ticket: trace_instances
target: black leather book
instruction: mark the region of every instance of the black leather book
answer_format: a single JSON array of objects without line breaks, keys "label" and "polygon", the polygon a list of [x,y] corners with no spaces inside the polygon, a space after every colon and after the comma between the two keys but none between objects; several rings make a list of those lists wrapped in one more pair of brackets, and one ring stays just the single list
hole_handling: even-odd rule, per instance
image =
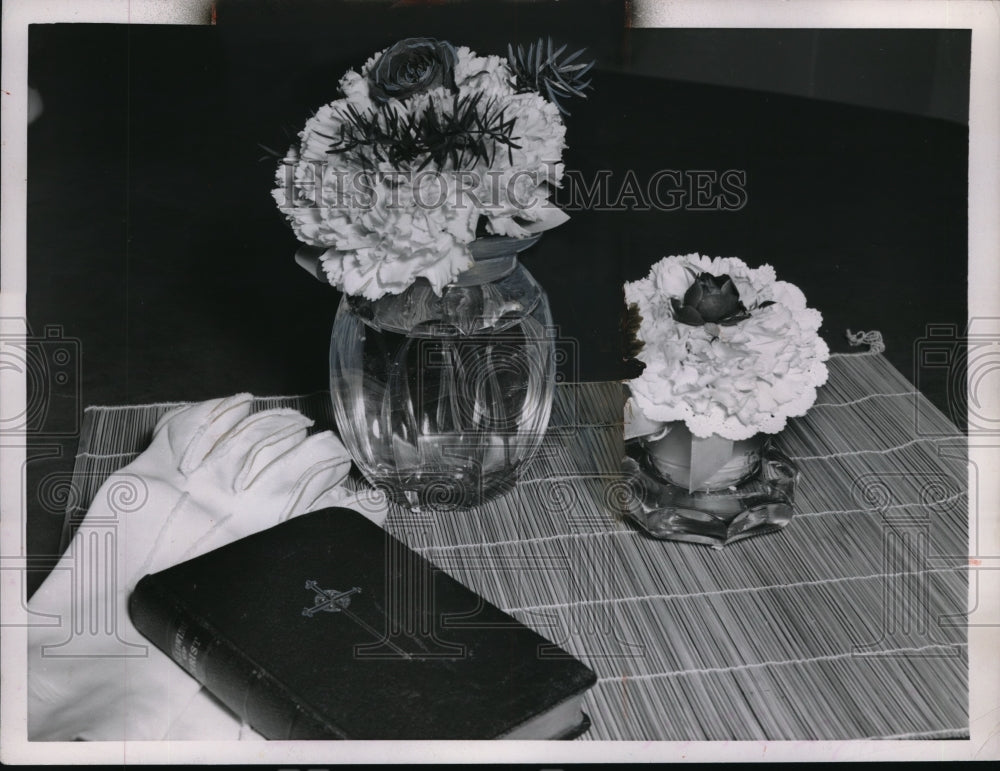
[{"label": "black leather book", "polygon": [[574,738],[590,726],[581,708],[583,694],[597,681],[593,672],[578,660],[464,586],[357,512],[338,508],[306,514],[140,580],[128,602],[134,626],[267,739],[529,739]]}]

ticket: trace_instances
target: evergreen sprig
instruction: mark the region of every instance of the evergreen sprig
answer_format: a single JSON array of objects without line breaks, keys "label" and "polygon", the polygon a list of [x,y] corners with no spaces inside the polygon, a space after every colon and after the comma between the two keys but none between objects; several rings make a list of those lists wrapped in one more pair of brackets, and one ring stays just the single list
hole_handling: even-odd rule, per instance
[{"label": "evergreen sprig", "polygon": [[484,102],[482,93],[460,97],[455,94],[450,111],[441,109],[432,102],[418,115],[401,114],[388,103],[363,112],[350,103],[346,106],[338,137],[331,137],[330,153],[353,153],[356,160],[365,168],[374,168],[378,162],[387,161],[396,168],[421,170],[433,161],[440,168],[464,169],[480,162],[492,164],[497,148],[506,147],[508,154],[518,147],[513,136],[515,119],[506,115],[505,109],[497,107],[494,98]]},{"label": "evergreen sprig", "polygon": [[583,80],[596,63],[578,61],[586,49],[580,49],[568,55],[562,56],[568,47],[564,44],[556,49],[551,37],[541,39],[525,48],[519,44],[516,49],[508,44],[508,63],[515,76],[518,91],[535,91],[543,95],[565,115],[570,115],[560,101],[572,97],[586,98],[586,91],[592,87],[591,80]]}]

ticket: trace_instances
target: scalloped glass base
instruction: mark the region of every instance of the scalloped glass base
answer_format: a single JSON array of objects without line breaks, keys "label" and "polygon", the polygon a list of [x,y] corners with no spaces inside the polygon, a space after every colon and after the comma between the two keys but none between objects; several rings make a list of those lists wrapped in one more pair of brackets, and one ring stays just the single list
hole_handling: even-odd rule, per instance
[{"label": "scalloped glass base", "polygon": [[761,450],[761,461],[754,475],[739,485],[722,490],[689,492],[662,477],[649,460],[644,445],[639,441],[626,442],[626,456],[623,460],[622,469],[633,494],[625,515],[650,536],[657,539],[692,542],[718,549],[747,538],[777,531],[785,527],[794,515],[794,491],[799,475],[798,467],[767,440]]}]

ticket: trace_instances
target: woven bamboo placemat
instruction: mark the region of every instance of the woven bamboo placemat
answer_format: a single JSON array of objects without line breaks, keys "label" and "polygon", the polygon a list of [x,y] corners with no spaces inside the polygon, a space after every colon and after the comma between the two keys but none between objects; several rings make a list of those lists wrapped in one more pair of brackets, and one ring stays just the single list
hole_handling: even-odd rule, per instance
[{"label": "woven bamboo placemat", "polygon": [[[629,493],[617,473],[622,454],[622,386],[617,383],[559,384],[547,440],[515,490],[476,509],[416,513],[393,506],[386,528],[474,590],[589,664],[600,677],[584,703],[593,724],[586,740],[756,740],[968,737],[967,574],[967,454],[965,437],[879,354],[835,355],[829,362],[830,378],[807,417],[790,421],[778,444],[802,469],[794,519],[784,531],[748,540],[718,551],[695,545],[651,540],[620,519]],[[88,408],[85,414],[64,540],[84,513],[104,478],[142,452],[159,417],[176,404]],[[260,398],[255,407],[292,406],[317,420],[317,427],[334,427],[328,395]]]}]

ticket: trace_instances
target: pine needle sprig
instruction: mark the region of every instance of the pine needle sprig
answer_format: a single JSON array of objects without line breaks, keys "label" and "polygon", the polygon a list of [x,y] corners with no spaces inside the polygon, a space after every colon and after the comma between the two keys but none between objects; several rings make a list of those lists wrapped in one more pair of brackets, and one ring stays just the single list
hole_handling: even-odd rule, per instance
[{"label": "pine needle sprig", "polygon": [[[271,161],[280,160],[286,157],[288,151],[280,152],[259,141],[256,145],[266,153],[258,159],[259,162],[267,160]],[[280,146],[288,147],[289,145],[297,142],[297,131],[287,124],[282,124],[280,128],[282,135],[280,139]]]},{"label": "pine needle sprig", "polygon": [[525,49],[521,44],[515,48],[508,44],[508,64],[514,74],[516,86],[520,92],[534,91],[540,93],[556,106],[562,115],[569,115],[561,101],[573,97],[586,98],[586,91],[593,87],[591,80],[585,78],[594,66],[595,61],[585,62],[578,61],[586,49],[580,49],[563,57],[567,45],[556,48],[550,37],[530,44]]},{"label": "pine needle sprig", "polygon": [[422,170],[433,161],[441,170],[449,166],[455,170],[471,168],[480,161],[491,165],[498,149],[505,148],[509,155],[519,147],[513,135],[515,119],[507,116],[505,109],[497,107],[496,100],[483,101],[483,93],[460,97],[455,94],[450,110],[438,108],[432,101],[424,111],[416,115],[402,114],[388,103],[364,112],[349,103],[345,108],[338,137],[331,137],[330,153],[350,153],[363,168],[372,169],[385,160],[396,168]]}]

